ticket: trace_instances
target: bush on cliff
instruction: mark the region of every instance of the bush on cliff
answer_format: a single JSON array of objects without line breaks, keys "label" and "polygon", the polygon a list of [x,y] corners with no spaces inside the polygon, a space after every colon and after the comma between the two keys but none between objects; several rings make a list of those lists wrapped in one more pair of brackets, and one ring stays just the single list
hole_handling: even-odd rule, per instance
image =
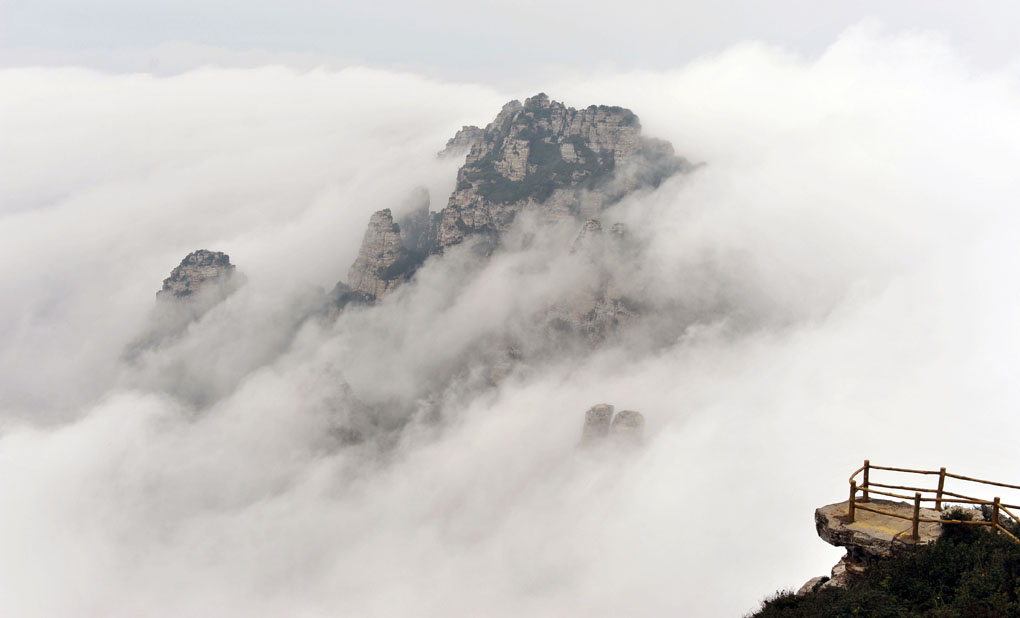
[{"label": "bush on cliff", "polygon": [[[871,568],[866,575],[844,588],[829,588],[799,597],[790,592],[781,592],[766,600],[752,618],[851,617],[900,618],[909,617],[938,618],[1020,618],[1020,545],[1001,534],[993,535],[984,527],[944,524],[945,534],[933,544],[903,555],[882,561]],[[968,519],[969,513],[950,512],[947,518]],[[1012,531],[1020,527],[1014,521],[1005,525]]]}]

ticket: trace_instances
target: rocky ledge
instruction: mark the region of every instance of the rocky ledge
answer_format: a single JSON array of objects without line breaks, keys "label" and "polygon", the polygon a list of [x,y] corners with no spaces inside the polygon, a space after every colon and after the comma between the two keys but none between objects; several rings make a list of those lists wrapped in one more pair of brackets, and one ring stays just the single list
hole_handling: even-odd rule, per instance
[{"label": "rocky ledge", "polygon": [[[848,522],[848,502],[842,502],[821,507],[815,510],[816,531],[821,539],[832,545],[846,548],[847,554],[833,567],[830,578],[820,577],[814,578],[801,587],[797,594],[805,594],[821,587],[844,586],[851,577],[863,574],[875,561],[892,556],[913,547],[932,543],[941,536],[942,526],[936,523],[919,523],[918,540],[911,539],[912,521],[870,512],[862,509],[856,509],[853,523]],[[913,517],[913,505],[905,502],[872,499],[861,504],[909,518]],[[921,519],[940,519],[941,512],[932,509],[920,508]]]}]

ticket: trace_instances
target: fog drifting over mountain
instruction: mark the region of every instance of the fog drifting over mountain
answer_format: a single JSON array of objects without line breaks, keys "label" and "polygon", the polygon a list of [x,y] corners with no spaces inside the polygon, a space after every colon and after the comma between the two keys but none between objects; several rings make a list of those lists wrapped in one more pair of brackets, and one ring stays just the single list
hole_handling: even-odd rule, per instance
[{"label": "fog drifting over mountain", "polygon": [[[0,613],[15,616],[591,616],[740,616],[768,593],[825,572],[841,553],[814,536],[812,509],[845,498],[846,478],[862,459],[998,478],[1020,477],[1017,360],[1020,338],[1016,161],[1020,160],[1020,99],[1016,74],[978,72],[932,36],[848,31],[815,61],[753,44],[671,71],[560,78],[517,93],[378,70],[204,69],[169,77],[30,68],[0,70],[0,376]],[[576,274],[551,240],[504,251],[482,265],[465,251],[428,262],[416,279],[376,307],[348,309],[338,320],[304,319],[352,263],[371,211],[398,206],[419,184],[429,188],[436,209],[452,191],[459,162],[434,156],[461,124],[486,124],[506,101],[541,91],[574,106],[622,105],[639,114],[645,134],[669,140],[680,155],[707,165],[612,207],[648,246],[639,279],[648,293],[692,309],[693,323],[668,341],[649,341],[670,328],[513,369],[498,379],[479,375],[489,340],[530,332],[522,319]],[[228,252],[248,283],[175,339],[129,364],[121,356],[149,321],[159,283],[185,254],[200,247]],[[576,450],[584,409],[601,400],[644,413],[646,443],[635,453]],[[331,437],[356,406],[376,416],[391,438],[342,447]]]}]

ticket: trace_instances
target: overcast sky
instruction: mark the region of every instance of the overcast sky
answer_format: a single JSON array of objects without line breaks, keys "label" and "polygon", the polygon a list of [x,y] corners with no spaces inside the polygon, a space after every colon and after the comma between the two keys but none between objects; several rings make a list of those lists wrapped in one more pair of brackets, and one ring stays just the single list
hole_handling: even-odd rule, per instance
[{"label": "overcast sky", "polygon": [[895,32],[923,30],[939,33],[967,59],[983,66],[994,66],[1014,59],[1020,27],[1020,2],[993,0],[964,3],[946,0],[863,0],[858,2],[805,0],[723,0],[712,2],[643,0],[574,2],[526,0],[499,3],[457,0],[389,0],[381,3],[320,0],[251,0],[244,2],[221,0],[0,0],[0,66],[83,65],[111,70],[171,73],[208,63],[247,66],[278,62],[299,66],[366,64],[373,66],[405,68],[444,77],[492,81],[507,80],[560,69],[659,69],[681,66],[700,56],[716,53],[740,42],[761,41],[810,55],[820,53],[842,30],[871,18]]}]

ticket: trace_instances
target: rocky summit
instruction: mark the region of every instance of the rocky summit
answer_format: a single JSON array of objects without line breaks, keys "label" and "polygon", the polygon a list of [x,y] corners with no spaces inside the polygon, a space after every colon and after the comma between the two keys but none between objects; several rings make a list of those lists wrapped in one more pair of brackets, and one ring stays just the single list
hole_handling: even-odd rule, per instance
[{"label": "rocky summit", "polygon": [[473,145],[483,136],[484,130],[476,126],[464,125],[453,137],[449,139],[444,149],[437,154],[438,158],[450,158],[461,157],[468,153]]},{"label": "rocky summit", "polygon": [[[643,136],[638,117],[628,109],[599,105],[577,110],[539,94],[523,101],[509,101],[485,130],[465,125],[448,143],[441,156],[454,156],[458,150],[468,149],[464,165],[458,170],[456,187],[442,210],[430,212],[427,193],[416,192],[408,215],[397,222],[388,208],[372,214],[358,257],[350,269],[347,284],[339,283],[333,295],[339,305],[355,300],[374,301],[409,279],[430,255],[439,255],[470,238],[484,239],[492,251],[522,212],[533,212],[541,224],[574,221],[582,228],[573,249],[583,251],[594,263],[623,248],[626,232],[620,225],[613,226],[611,234],[603,234],[599,218],[604,209],[636,190],[655,187],[674,174],[688,171],[696,167],[676,155],[668,142]],[[589,285],[551,310],[552,319],[596,339],[632,313],[635,305],[614,291],[613,282],[602,273]]]},{"label": "rocky summit", "polygon": [[176,299],[184,299],[193,297],[204,291],[223,286],[231,282],[234,276],[235,266],[231,263],[228,255],[222,252],[216,252],[202,249],[188,254],[163,282],[162,289],[156,293],[159,300]]},{"label": "rocky summit", "polygon": [[458,175],[456,188],[442,212],[437,237],[431,251],[438,253],[474,234],[498,235],[505,233],[522,210],[534,209],[549,220],[594,218],[607,206],[641,186],[656,186],[666,177],[691,167],[686,160],[675,156],[671,145],[663,141],[643,137],[637,115],[621,107],[593,106],[580,110],[568,107],[541,93],[523,102],[512,101],[505,106],[472,147]]}]

